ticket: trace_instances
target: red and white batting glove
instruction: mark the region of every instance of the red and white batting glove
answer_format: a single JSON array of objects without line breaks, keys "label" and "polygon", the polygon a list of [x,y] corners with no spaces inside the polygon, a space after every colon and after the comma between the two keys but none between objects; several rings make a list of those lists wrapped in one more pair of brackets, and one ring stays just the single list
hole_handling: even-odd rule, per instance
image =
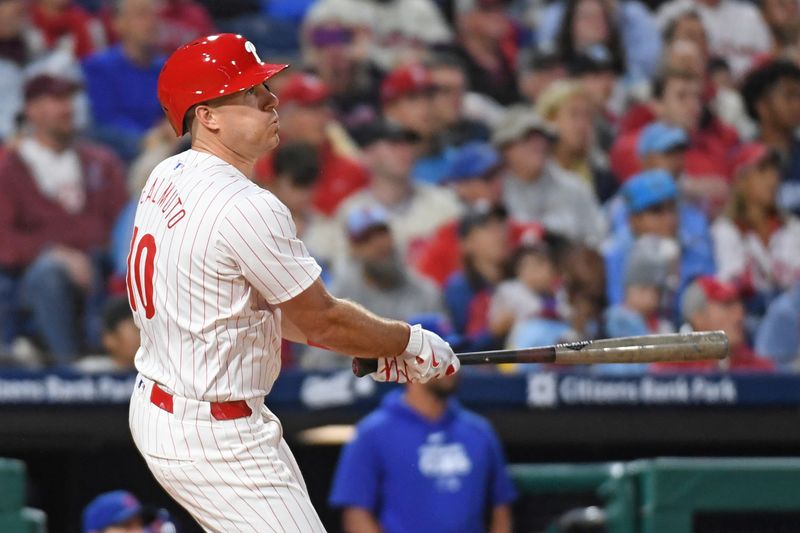
[{"label": "red and white batting glove", "polygon": [[378,358],[378,371],[369,374],[375,381],[404,383],[408,382],[417,383],[425,383],[433,379],[451,375],[460,370],[460,363],[449,344],[436,334],[417,325],[411,326],[410,336],[406,349],[399,357]]}]

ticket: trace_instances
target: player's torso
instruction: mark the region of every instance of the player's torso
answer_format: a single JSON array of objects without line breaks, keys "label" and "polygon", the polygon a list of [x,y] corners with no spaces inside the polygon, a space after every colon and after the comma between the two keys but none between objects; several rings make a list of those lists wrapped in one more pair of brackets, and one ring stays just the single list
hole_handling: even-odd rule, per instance
[{"label": "player's torso", "polygon": [[136,356],[136,365],[140,372],[181,396],[210,401],[227,401],[266,394],[279,370],[280,330],[272,310],[242,276],[234,259],[219,248],[218,225],[235,203],[261,191],[232,166],[211,155],[190,150],[164,161],[153,171],[140,196],[128,262],[128,291],[136,322],[141,331],[142,346]]}]

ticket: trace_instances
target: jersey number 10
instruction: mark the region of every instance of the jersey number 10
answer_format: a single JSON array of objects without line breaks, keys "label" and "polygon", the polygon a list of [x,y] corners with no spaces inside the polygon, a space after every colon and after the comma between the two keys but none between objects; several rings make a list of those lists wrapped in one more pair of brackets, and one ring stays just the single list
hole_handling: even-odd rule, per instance
[{"label": "jersey number 10", "polygon": [[[127,286],[129,302],[133,310],[137,311],[137,296],[142,305],[147,319],[151,319],[155,313],[153,290],[154,264],[156,249],[155,239],[152,234],[144,234],[136,244],[139,229],[137,225],[133,232],[127,263]],[[135,295],[134,292],[134,280],[135,282]]]}]

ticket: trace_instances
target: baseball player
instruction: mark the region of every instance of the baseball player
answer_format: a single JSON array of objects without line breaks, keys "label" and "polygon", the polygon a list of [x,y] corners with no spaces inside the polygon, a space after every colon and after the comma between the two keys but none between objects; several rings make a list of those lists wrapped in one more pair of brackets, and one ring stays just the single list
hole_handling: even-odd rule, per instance
[{"label": "baseball player", "polygon": [[139,200],[128,261],[128,296],[142,340],[134,362],[139,372],[131,402],[129,422],[135,443],[156,479],[208,532],[313,532],[325,531],[311,503],[300,471],[282,436],[282,425],[263,403],[280,371],[281,338],[327,347],[337,352],[379,359],[376,381],[424,382],[457,372],[460,365],[446,341],[419,326],[381,318],[352,303],[331,297],[319,279],[320,268],[297,237],[289,211],[274,195],[249,181],[256,160],[278,144],[278,99],[264,82],[288,66],[262,63],[253,44],[237,34],[218,34],[193,41],[174,52],[160,74],[157,94],[175,134],[191,133],[192,148],[162,162],[153,170]]}]

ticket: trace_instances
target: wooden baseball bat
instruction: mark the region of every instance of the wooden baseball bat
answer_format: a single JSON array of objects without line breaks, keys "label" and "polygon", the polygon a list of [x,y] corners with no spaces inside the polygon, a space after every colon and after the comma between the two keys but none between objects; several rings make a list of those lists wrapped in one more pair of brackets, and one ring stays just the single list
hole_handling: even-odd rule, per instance
[{"label": "wooden baseball bat", "polygon": [[[664,334],[592,340],[528,348],[461,353],[457,355],[462,365],[516,363],[579,364],[675,362],[720,359],[726,357],[728,350],[728,337],[723,331],[710,331],[679,334]],[[354,358],[352,365],[354,374],[360,378],[377,370],[378,359]]]}]

